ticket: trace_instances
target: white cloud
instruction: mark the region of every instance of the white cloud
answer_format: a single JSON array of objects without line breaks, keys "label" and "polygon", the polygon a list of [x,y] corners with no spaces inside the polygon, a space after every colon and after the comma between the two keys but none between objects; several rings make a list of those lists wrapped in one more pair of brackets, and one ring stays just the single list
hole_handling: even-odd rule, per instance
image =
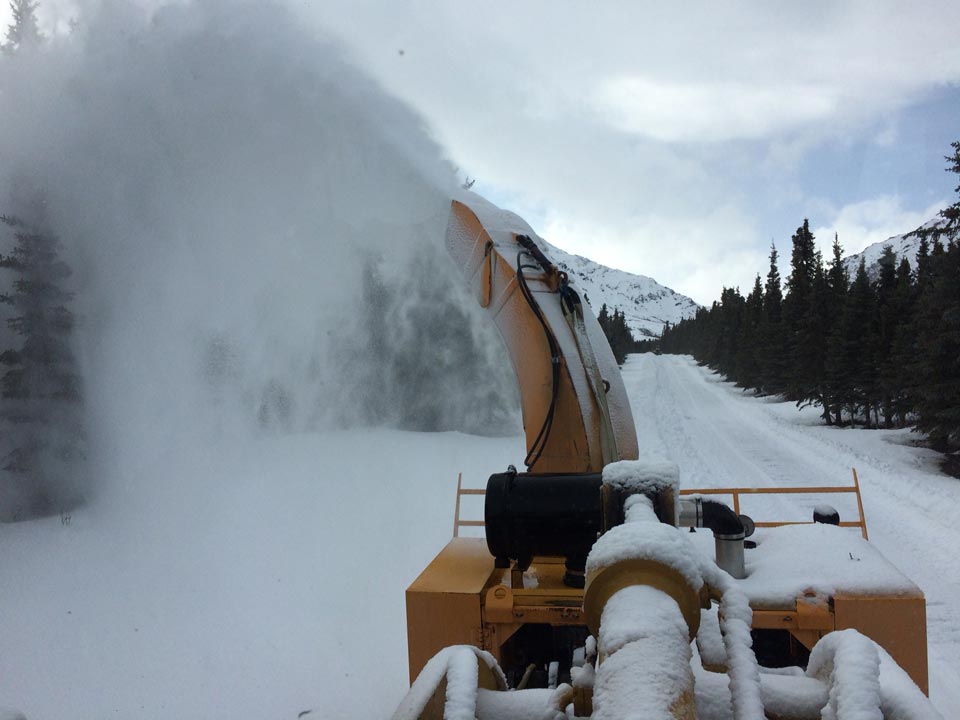
[{"label": "white cloud", "polygon": [[[487,4],[385,3],[372,0],[331,0],[302,7],[306,17],[334,33],[381,82],[420,111],[461,168],[498,197],[517,201],[512,209],[548,219],[543,234],[567,250],[651,276],[705,303],[716,297],[724,283],[748,289],[757,270],[764,273],[770,239],[809,212],[814,198],[824,193],[807,160],[831,141],[900,141],[884,130],[900,110],[944,84],[960,82],[960,44],[954,39],[960,8],[954,0],[909,6],[889,0],[844,4],[816,0],[806,3],[660,4],[655,10],[638,4],[529,2],[491,8]],[[867,233],[905,230],[893,214],[886,225],[861,220],[858,232],[845,225],[842,235],[866,239]]]},{"label": "white cloud", "polygon": [[665,141],[719,142],[738,139],[756,139],[792,130],[829,117],[837,110],[837,89],[813,84],[769,86],[736,82],[704,83],[684,83],[664,82],[640,76],[620,76],[603,81],[596,94],[598,111],[608,116],[611,123],[620,129]]},{"label": "white cloud", "polygon": [[819,246],[825,257],[829,257],[834,236],[836,232],[846,255],[858,253],[868,246],[915,229],[937,215],[938,211],[947,205],[946,201],[939,201],[921,210],[911,210],[903,207],[902,199],[896,195],[884,195],[844,206],[835,213],[832,221],[813,230]]}]

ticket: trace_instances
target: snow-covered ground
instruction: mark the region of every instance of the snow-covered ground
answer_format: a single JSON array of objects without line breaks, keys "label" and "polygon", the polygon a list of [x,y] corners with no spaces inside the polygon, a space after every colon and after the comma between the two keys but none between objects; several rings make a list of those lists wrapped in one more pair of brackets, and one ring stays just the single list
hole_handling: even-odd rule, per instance
[{"label": "snow-covered ground", "polygon": [[[18,708],[31,720],[88,720],[92,718],[295,718],[304,710],[325,720],[388,718],[408,686],[403,589],[450,537],[456,473],[462,470],[466,485],[483,485],[488,474],[522,458],[522,438],[483,438],[452,433],[416,434],[381,429],[220,442],[164,459],[165,483],[121,485],[64,523],[59,519],[0,526],[0,707]],[[792,404],[750,397],[682,356],[632,356],[622,370],[634,408],[642,454],[663,456],[679,463],[682,486],[849,484],[851,466],[859,470],[871,540],[927,594],[932,698],[947,719],[960,707],[960,629],[952,611],[952,599],[960,593],[960,563],[955,554],[960,534],[952,522],[960,496],[960,481],[939,474],[933,453],[913,447],[910,433],[821,428],[814,410],[797,411]],[[759,505],[743,509],[755,515],[801,512],[797,507]],[[157,475],[157,470],[130,463],[117,471]]]},{"label": "snow-covered ground", "polygon": [[[631,356],[622,370],[633,407],[641,454],[665,456],[680,465],[681,487],[851,485],[851,468],[857,468],[871,542],[926,593],[931,697],[945,718],[956,717],[960,701],[960,625],[955,618],[955,599],[960,593],[960,560],[956,552],[960,539],[954,509],[960,501],[960,481],[940,473],[935,452],[913,446],[916,436],[905,430],[880,431],[823,427],[814,408],[798,411],[793,403],[745,396],[742,391],[684,356]],[[757,519],[809,519],[810,502],[762,501],[758,497],[742,508]],[[855,506],[845,505],[836,495],[828,501],[836,505],[843,519],[855,519]]]}]

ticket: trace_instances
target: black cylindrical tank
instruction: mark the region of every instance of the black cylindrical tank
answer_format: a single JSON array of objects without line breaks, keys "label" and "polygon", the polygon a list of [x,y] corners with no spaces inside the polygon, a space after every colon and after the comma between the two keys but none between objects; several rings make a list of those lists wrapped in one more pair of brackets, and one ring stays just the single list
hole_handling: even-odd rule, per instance
[{"label": "black cylindrical tank", "polygon": [[588,553],[602,530],[603,517],[601,496],[602,478],[601,473],[544,475],[507,472],[491,475],[487,485],[485,504],[485,520],[487,544],[499,567],[509,567],[510,560],[516,560],[520,569],[526,569],[535,555],[566,558],[568,576],[582,575]]}]

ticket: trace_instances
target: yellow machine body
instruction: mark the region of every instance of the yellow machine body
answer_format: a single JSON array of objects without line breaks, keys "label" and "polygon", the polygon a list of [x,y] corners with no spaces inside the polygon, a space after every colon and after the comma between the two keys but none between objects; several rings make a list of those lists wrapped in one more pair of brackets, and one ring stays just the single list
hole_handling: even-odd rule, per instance
[{"label": "yellow machine body", "polygon": [[[502,211],[476,196],[453,202],[446,238],[448,249],[470,285],[480,306],[487,310],[501,334],[518,378],[527,443],[529,474],[599,473],[613,461],[637,459],[638,445],[629,401],[613,355],[588,305],[580,318],[559,300],[568,287],[566,275],[540,255],[536,236],[518,216]],[[453,645],[473,646],[490,654],[489,662],[505,667],[525,663],[531,645],[551,632],[596,633],[606,602],[624,587],[651,587],[676,601],[691,638],[697,634],[702,612],[718,599],[707,583],[695,590],[672,568],[638,559],[622,560],[587,579],[586,590],[566,585],[564,558],[537,557],[527,566],[497,567],[484,538],[453,537],[406,591],[409,668],[411,684],[438,653]],[[925,603],[922,592],[911,584],[894,592],[870,591],[840,583],[829,593],[802,590],[785,602],[751,603],[753,631],[777,633],[800,655],[814,646],[821,637],[835,630],[856,629],[884,648],[925,694],[928,688]],[[575,687],[561,701],[573,703],[577,717],[592,717],[592,697],[589,687]],[[443,684],[422,710],[396,717],[437,720],[444,717]],[[676,718],[695,718],[691,683],[666,711]],[[479,661],[481,684],[503,686],[503,675]],[[482,525],[479,521],[460,520],[460,494],[482,494],[482,490],[458,488],[456,527]],[[721,671],[706,654],[701,653],[705,669]],[[777,523],[757,523],[767,533],[778,533]],[[861,506],[860,523],[865,543],[866,529]],[[663,522],[676,525],[676,519],[658,514]],[[737,489],[736,493],[756,493],[757,489]],[[739,494],[734,494],[734,506],[739,514]],[[678,642],[688,647],[686,636]]]}]

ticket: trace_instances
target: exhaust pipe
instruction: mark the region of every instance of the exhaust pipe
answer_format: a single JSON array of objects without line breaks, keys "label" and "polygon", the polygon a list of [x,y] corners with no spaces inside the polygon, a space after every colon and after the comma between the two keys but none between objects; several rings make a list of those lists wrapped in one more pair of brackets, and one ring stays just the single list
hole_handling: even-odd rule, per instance
[{"label": "exhaust pipe", "polygon": [[730,507],[718,501],[696,497],[697,498],[681,498],[679,523],[680,527],[702,527],[710,529],[714,533],[717,565],[736,579],[746,578],[744,559],[744,539],[749,535],[743,521]]}]

